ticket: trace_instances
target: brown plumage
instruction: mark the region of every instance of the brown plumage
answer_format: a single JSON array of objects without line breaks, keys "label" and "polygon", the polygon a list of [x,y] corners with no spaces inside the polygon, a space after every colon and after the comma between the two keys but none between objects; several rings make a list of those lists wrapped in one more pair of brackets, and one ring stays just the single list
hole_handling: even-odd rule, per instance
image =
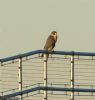
[{"label": "brown plumage", "polygon": [[[53,47],[54,48],[57,41],[57,32],[56,31],[52,31],[48,38],[47,39],[47,40],[43,49],[48,51],[51,52],[53,51]],[[42,56],[43,58],[43,53]],[[48,58],[48,53],[47,56]]]}]

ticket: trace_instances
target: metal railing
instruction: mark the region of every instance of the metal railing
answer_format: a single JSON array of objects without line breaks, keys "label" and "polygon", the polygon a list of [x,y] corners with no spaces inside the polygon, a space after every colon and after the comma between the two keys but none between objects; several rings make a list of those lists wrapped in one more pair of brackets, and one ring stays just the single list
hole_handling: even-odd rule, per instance
[{"label": "metal railing", "polygon": [[[44,50],[37,50],[35,51],[34,51],[18,55],[2,59],[0,59],[1,64],[0,71],[1,76],[0,77],[1,96],[4,98],[9,98],[16,97],[20,99],[18,100],[24,100],[25,98],[25,94],[34,93],[32,92],[38,91],[37,95],[38,94],[43,94],[43,100],[53,100],[53,99],[52,95],[57,93],[58,95],[62,94],[67,95],[68,99],[66,98],[66,100],[72,100],[76,99],[80,100],[81,99],[77,97],[84,96],[83,100],[86,98],[86,100],[87,100],[86,96],[93,96],[91,100],[94,100],[95,98],[95,91],[94,87],[95,89],[94,83],[95,85],[95,76],[94,78],[95,72],[95,53],[81,52],[76,52],[72,51],[70,52],[64,51],[60,51],[48,52]],[[28,86],[33,84],[37,84],[38,83],[42,83],[42,85],[39,85],[35,87],[30,87],[28,88]],[[40,53],[41,54],[44,53],[44,58],[40,57]],[[46,55],[49,53],[50,55],[48,59],[47,59]],[[63,100],[61,99],[66,97],[63,97],[59,99],[61,100]],[[13,90],[16,92],[11,91],[8,90]],[[24,87],[27,87],[27,88],[24,89]],[[15,90],[15,88],[17,88],[16,91]],[[42,100],[42,96],[41,99]]]}]

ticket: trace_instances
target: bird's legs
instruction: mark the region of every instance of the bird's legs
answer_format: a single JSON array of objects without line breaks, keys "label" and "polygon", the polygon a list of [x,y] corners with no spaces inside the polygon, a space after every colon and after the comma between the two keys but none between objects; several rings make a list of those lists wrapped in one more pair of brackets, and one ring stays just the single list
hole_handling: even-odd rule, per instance
[{"label": "bird's legs", "polygon": [[[54,48],[52,51],[50,50],[49,52],[54,52]],[[51,56],[52,59],[52,54],[50,54]]]}]

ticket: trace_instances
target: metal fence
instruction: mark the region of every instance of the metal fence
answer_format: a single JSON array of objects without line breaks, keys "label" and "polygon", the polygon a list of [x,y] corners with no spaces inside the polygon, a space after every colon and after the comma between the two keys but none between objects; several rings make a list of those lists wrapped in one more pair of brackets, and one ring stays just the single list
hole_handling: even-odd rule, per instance
[{"label": "metal fence", "polygon": [[[0,92],[1,98],[0,100],[56,100],[82,100],[95,100],[95,53],[77,52],[73,52],[59,51],[49,52],[42,50],[38,50],[30,52],[27,53],[14,56],[2,59],[0,59],[1,64],[0,69]],[[47,53],[50,53],[48,59],[46,58]],[[41,57],[40,54],[41,54],[44,53],[44,57]]]}]

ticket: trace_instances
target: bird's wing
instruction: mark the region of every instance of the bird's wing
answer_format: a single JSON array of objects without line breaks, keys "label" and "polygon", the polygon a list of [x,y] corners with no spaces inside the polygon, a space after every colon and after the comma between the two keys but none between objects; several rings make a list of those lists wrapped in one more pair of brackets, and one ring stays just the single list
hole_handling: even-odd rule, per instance
[{"label": "bird's wing", "polygon": [[53,49],[55,45],[55,41],[53,37],[51,36],[49,36],[44,47],[45,50],[48,50],[49,48]]}]

